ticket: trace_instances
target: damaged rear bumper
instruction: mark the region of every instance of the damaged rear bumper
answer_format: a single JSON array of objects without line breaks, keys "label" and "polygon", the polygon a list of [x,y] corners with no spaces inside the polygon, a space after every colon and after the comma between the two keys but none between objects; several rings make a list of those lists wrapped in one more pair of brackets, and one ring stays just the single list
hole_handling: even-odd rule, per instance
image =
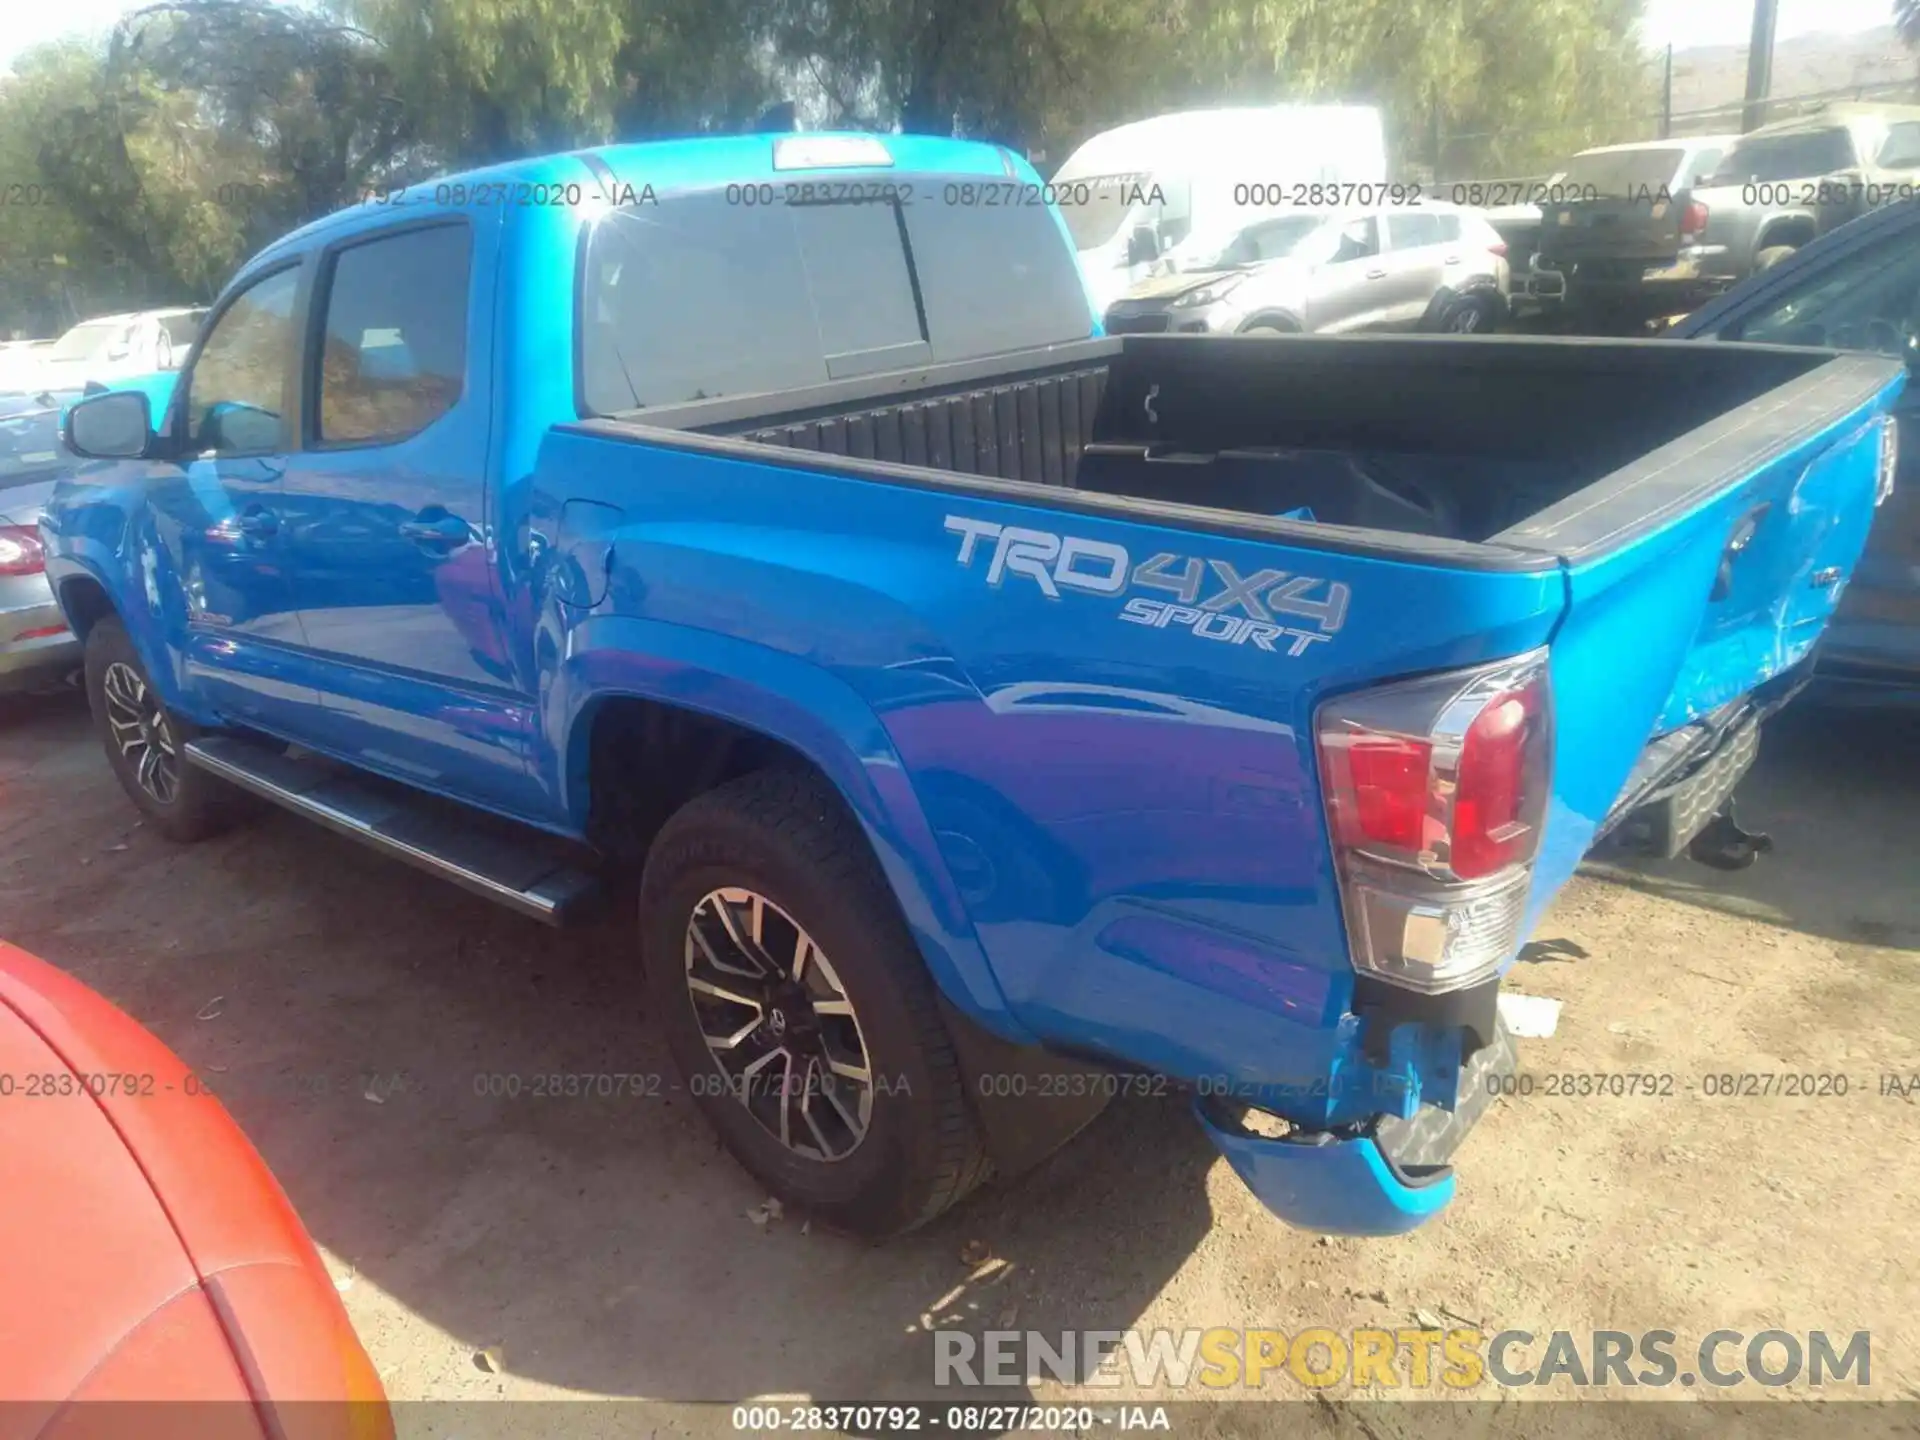
[{"label": "damaged rear bumper", "polygon": [[1503,1025],[1495,1027],[1494,1042],[1478,1049],[1463,1068],[1454,1110],[1424,1104],[1411,1118],[1388,1116],[1342,1131],[1295,1129],[1275,1137],[1249,1129],[1247,1113],[1210,1097],[1196,1101],[1196,1111],[1208,1135],[1256,1197],[1279,1218],[1299,1228],[1336,1234],[1381,1236],[1409,1232],[1446,1207],[1456,1190],[1451,1156],[1515,1069],[1515,1045]]}]

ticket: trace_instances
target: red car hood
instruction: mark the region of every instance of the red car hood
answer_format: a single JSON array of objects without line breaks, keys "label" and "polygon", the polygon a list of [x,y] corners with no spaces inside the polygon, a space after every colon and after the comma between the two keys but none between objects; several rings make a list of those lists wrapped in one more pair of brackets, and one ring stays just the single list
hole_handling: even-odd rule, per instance
[{"label": "red car hood", "polygon": [[[0,943],[0,1226],[0,1385],[4,1436],[78,1437],[110,1432],[154,1435],[391,1437],[391,1421],[376,1373],[358,1343],[324,1265],[282,1190],[224,1109],[156,1038],[85,986],[15,947]],[[76,1401],[233,1402],[181,1406],[100,1407]]]}]

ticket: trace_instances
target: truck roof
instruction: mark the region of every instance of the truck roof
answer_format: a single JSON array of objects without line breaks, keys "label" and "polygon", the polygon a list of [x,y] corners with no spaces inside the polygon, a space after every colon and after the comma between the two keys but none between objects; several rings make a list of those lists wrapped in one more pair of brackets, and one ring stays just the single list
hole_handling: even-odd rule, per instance
[{"label": "truck roof", "polygon": [[[813,131],[744,134],[651,142],[618,143],[510,161],[374,191],[372,198],[316,219],[273,242],[256,259],[306,245],[315,235],[350,232],[391,218],[396,209],[460,209],[461,203],[443,204],[437,197],[443,187],[465,186],[468,192],[492,186],[582,187],[623,200],[652,188],[654,193],[728,185],[858,175],[868,178],[919,173],[972,174],[1027,181],[1037,179],[1028,164],[1001,145],[928,136],[858,132]],[[874,158],[862,161],[861,152],[873,152]],[[494,204],[521,203],[501,197]]]},{"label": "truck roof", "polygon": [[1304,122],[1323,124],[1332,117],[1354,117],[1371,128],[1379,125],[1379,110],[1372,106],[1336,103],[1227,107],[1176,112],[1130,122],[1092,136],[1070,153],[1055,178],[1149,171],[1175,162],[1205,160],[1208,151],[1225,149],[1232,159],[1251,164],[1265,158],[1258,141],[1280,142]]},{"label": "truck roof", "polygon": [[1920,121],[1920,105],[1909,105],[1860,101],[1840,101],[1828,103],[1803,115],[1791,117],[1760,126],[1737,138],[1747,140],[1759,137],[1827,129],[1855,120],[1876,119],[1887,121]]},{"label": "truck roof", "polygon": [[1724,148],[1741,137],[1736,134],[1716,134],[1712,135],[1693,135],[1620,143],[1593,147],[1580,151],[1576,155],[1589,155],[1669,148]]}]

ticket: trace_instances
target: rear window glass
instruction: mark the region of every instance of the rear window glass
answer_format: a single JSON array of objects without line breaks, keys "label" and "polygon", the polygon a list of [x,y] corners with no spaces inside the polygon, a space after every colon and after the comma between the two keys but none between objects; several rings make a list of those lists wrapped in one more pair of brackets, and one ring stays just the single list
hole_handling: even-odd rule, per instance
[{"label": "rear window glass", "polygon": [[580,305],[583,404],[594,414],[789,390],[921,363],[963,360],[1085,337],[1092,325],[1073,258],[1045,206],[970,207],[941,205],[939,177],[915,177],[911,205],[887,201],[759,206],[729,204],[723,191],[685,193],[614,211],[597,223],[587,239]]},{"label": "rear window glass", "polygon": [[1848,131],[1836,128],[1811,132],[1755,138],[1739,142],[1728,151],[1709,183],[1720,186],[1821,176],[1849,167],[1856,162]]},{"label": "rear window glass", "polygon": [[1636,196],[1643,192],[1674,184],[1684,153],[1680,147],[1659,147],[1576,155],[1569,162],[1557,184],[1578,193],[1617,198]]},{"label": "rear window glass", "polygon": [[59,407],[40,404],[35,398],[8,396],[0,398],[0,489],[44,478],[69,464],[70,458],[62,447],[58,433]]}]

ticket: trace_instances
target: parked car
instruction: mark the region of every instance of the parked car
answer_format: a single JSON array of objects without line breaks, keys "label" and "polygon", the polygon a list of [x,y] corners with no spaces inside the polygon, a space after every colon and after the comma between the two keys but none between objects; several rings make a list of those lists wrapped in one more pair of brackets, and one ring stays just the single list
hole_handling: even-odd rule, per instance
[{"label": "parked car", "polygon": [[1196,236],[1169,254],[1169,272],[1138,284],[1105,313],[1108,334],[1336,333],[1366,329],[1433,329],[1466,333],[1488,331],[1506,317],[1506,245],[1481,216],[1448,204],[1328,211],[1302,210],[1273,215],[1221,234]]},{"label": "parked car", "polygon": [[1712,172],[1736,137],[1716,135],[1600,147],[1577,153],[1544,187],[1536,252],[1531,259],[1525,288],[1526,298],[1546,308],[1561,307],[1577,325],[1636,324],[1691,309],[1716,286],[1703,278],[1690,249],[1700,242],[1707,223],[1708,208],[1695,197],[1695,183]]},{"label": "parked car", "polygon": [[0,342],[0,394],[20,391],[34,378],[41,356],[56,343],[49,339]]},{"label": "parked car", "polygon": [[1686,253],[1704,283],[1722,290],[1784,259],[1795,250],[1877,206],[1920,194],[1920,106],[1837,104],[1804,116],[1761,127],[1741,137],[1711,174],[1697,184],[1691,200],[1706,212]]},{"label": "parked car", "polygon": [[178,308],[99,317],[73,327],[37,356],[35,365],[20,380],[20,389],[78,389],[90,382],[104,382],[178,368],[191,352],[198,328],[207,311],[203,308]]},{"label": "parked car", "polygon": [[[638,879],[637,955],[681,1080],[741,1163],[779,1198],[855,1232],[886,1235],[929,1220],[994,1172],[1017,1174],[1083,1127],[1112,1094],[1193,1090],[1208,1134],[1276,1214],[1310,1228],[1379,1235],[1413,1228],[1453,1197],[1452,1153],[1514,1061],[1496,1012],[1500,976],[1595,837],[1631,817],[1670,852],[1752,858],[1725,805],[1765,717],[1793,692],[1870,527],[1897,361],[1772,348],[1485,337],[1096,336],[1068,237],[1050,208],[901,203],[1027,169],[997,146],[908,136],[793,134],[618,145],[501,166],[318,221],[269,246],[230,282],[156,432],[144,394],[91,396],[67,412],[67,444],[97,462],[56,493],[43,524],[57,596],[80,634],[107,763],[153,830],[189,842],[235,822],[237,797],[262,796],[532,917],[560,924],[587,912],[609,876]],[[583,203],[476,209],[467,198],[525,190]]]},{"label": "parked car", "polygon": [[0,1393],[7,1400],[7,1434],[54,1440],[113,1433],[163,1437],[230,1436],[392,1437],[394,1428],[379,1378],[356,1337],[324,1263],[282,1189],[206,1083],[149,1032],[78,981],[12,945],[0,941],[0,1107],[4,1107],[6,1183],[0,1190]]},{"label": "parked car", "polygon": [[[1822,238],[1683,321],[1671,334],[1674,338],[1816,346],[1865,351],[1920,365],[1920,199],[1880,209]],[[1920,391],[1910,386],[1899,401],[1898,470],[1861,562],[1843,596],[1822,646],[1816,694],[1845,703],[1920,705]]]},{"label": "parked car", "polygon": [[1217,235],[1256,220],[1280,207],[1319,206],[1331,191],[1333,204],[1354,192],[1367,192],[1366,204],[1387,199],[1387,161],[1381,113],[1377,108],[1351,105],[1276,105],[1177,112],[1132,122],[1089,138],[1066,159],[1049,183],[1048,193],[1058,197],[1095,309],[1103,309],[1152,272],[1164,251],[1197,232]]},{"label": "parked car", "polygon": [[58,438],[61,407],[79,396],[68,395],[0,395],[0,693],[26,689],[74,672],[81,663],[81,646],[60,610],[47,581],[38,525],[57,478],[75,463]]}]

